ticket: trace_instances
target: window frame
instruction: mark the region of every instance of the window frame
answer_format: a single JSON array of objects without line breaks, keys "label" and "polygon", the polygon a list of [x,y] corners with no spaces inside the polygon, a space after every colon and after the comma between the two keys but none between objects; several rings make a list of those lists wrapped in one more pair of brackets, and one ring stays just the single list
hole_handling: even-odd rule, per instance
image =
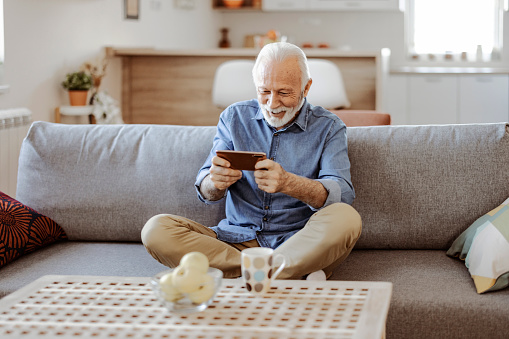
[{"label": "window frame", "polygon": [[[428,55],[431,54],[434,56],[434,60],[444,60],[446,55],[445,51],[442,53],[428,52],[430,53],[416,53],[414,49],[414,34],[415,30],[413,22],[414,22],[414,4],[415,0],[405,0],[404,26],[405,28],[404,34],[405,44],[404,48],[406,59],[411,60],[429,61]],[[504,47],[503,44],[503,29],[504,11],[509,11],[509,0],[496,0],[496,11],[498,15],[495,16],[496,20],[495,24],[497,28],[493,33],[495,35],[494,40],[499,53],[501,54]]]}]

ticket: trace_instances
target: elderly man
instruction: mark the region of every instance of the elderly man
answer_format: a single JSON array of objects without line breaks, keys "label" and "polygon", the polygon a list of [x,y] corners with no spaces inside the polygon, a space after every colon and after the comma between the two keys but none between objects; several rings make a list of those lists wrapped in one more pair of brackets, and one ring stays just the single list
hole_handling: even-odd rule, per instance
[{"label": "elderly man", "polygon": [[[221,114],[211,152],[198,173],[195,185],[200,199],[207,204],[226,198],[226,218],[216,226],[207,227],[185,218],[168,214],[155,216],[148,221],[142,231],[142,240],[149,253],[160,262],[170,267],[176,267],[183,255],[191,251],[200,251],[208,257],[211,266],[221,269],[227,278],[240,277],[241,250],[259,246],[272,248],[286,257],[287,264],[278,279],[325,279],[349,254],[361,234],[361,220],[359,215],[350,205],[355,197],[350,175],[350,164],[347,152],[346,126],[339,118],[321,107],[312,105],[305,100],[312,83],[305,54],[297,46],[287,43],[274,43],[265,46],[259,53],[253,71],[253,78],[257,91],[258,99],[232,104]],[[261,151],[267,153],[267,159],[257,162],[254,172],[231,169],[228,161],[215,155],[217,150]]]}]

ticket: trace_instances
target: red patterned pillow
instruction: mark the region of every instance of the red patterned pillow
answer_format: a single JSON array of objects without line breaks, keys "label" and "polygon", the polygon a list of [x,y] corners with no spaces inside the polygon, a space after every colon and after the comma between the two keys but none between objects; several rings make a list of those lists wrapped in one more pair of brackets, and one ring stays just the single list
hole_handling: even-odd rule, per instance
[{"label": "red patterned pillow", "polygon": [[1,267],[21,256],[29,253],[57,241],[67,239],[65,232],[56,222],[3,193],[0,191],[0,267]]}]

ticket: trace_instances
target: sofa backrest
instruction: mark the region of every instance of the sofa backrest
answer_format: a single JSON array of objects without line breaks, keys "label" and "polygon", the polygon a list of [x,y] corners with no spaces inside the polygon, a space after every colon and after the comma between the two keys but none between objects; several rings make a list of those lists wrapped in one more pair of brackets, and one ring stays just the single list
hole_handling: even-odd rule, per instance
[{"label": "sofa backrest", "polygon": [[358,127],[348,129],[349,153],[353,185],[356,191],[356,198],[353,204],[363,218],[363,231],[356,248],[401,249],[447,249],[458,235],[479,217],[496,207],[509,197],[509,127],[504,123],[492,124]]},{"label": "sofa backrest", "polygon": [[140,241],[141,228],[149,218],[159,213],[170,213],[184,216],[208,226],[224,217],[224,204],[206,205],[199,201],[194,186],[195,176],[209,153],[216,127],[149,125],[70,125],[36,122],[31,127],[21,149],[18,178],[17,199],[41,213],[53,218],[66,232],[70,240],[119,241]]},{"label": "sofa backrest", "polygon": [[[99,240],[140,241],[140,232],[145,222],[155,214],[168,213],[184,216],[208,226],[214,225],[224,217],[224,204],[206,205],[199,201],[193,186],[196,174],[208,154],[216,128],[198,126],[138,125],[69,125],[34,122],[22,147],[19,165],[17,199],[53,219],[63,227],[71,240]],[[446,249],[458,235],[479,217],[509,198],[509,128],[505,123],[500,124],[348,127],[348,137],[352,179],[356,192],[356,198],[353,204],[363,218],[363,231],[356,248],[399,249]]]}]

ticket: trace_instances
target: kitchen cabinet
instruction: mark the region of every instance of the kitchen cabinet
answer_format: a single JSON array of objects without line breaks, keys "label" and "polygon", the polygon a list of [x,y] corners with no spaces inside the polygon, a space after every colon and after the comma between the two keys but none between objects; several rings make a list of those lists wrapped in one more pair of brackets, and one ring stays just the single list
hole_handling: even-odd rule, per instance
[{"label": "kitchen cabinet", "polygon": [[408,88],[409,92],[408,97],[409,124],[447,124],[456,123],[457,119],[457,80],[456,76],[446,75],[413,75],[408,77]]},{"label": "kitchen cabinet", "polygon": [[265,11],[299,11],[308,9],[308,0],[264,0],[262,4],[262,9]]},{"label": "kitchen cabinet", "polygon": [[416,69],[400,70],[393,70],[388,78],[385,101],[386,112],[391,113],[393,124],[440,124],[463,123],[480,123],[505,122],[509,121],[509,69],[482,69],[476,70],[472,68],[464,69]]},{"label": "kitchen cabinet", "polygon": [[263,0],[263,4],[262,7],[264,11],[296,11],[300,10],[313,11],[361,11],[384,10],[389,10],[402,11],[404,7],[404,0]]},{"label": "kitchen cabinet", "polygon": [[509,76],[500,74],[492,75],[483,75],[463,75],[459,76],[459,123],[473,123],[478,122],[483,123],[509,121]]},{"label": "kitchen cabinet", "polygon": [[355,11],[370,10],[388,10],[403,11],[404,7],[404,0],[308,0],[309,2],[308,7],[312,10],[331,10],[346,11],[351,10]]}]

